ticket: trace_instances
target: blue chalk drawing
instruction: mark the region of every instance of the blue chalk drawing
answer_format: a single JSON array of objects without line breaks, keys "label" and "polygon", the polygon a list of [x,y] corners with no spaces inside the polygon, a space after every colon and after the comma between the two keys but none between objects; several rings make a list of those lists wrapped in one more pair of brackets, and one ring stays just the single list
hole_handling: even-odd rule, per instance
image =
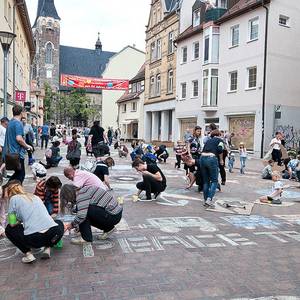
[{"label": "blue chalk drawing", "polygon": [[241,228],[250,229],[262,228],[261,227],[269,229],[277,229],[278,227],[281,223],[272,220],[264,217],[262,216],[254,215],[250,215],[252,216],[234,216],[220,217],[234,226]]}]

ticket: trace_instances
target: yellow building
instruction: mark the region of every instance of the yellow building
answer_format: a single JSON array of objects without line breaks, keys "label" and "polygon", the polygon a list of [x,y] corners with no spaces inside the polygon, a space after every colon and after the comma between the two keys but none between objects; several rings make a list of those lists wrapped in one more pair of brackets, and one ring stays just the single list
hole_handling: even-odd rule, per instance
[{"label": "yellow building", "polygon": [[[8,117],[12,117],[12,112],[11,110],[12,106],[15,102],[15,91],[26,91],[26,102],[30,102],[30,68],[34,53],[34,44],[32,35],[31,26],[25,1],[11,0],[0,0],[0,30],[15,33],[16,37],[11,45],[8,57],[8,76],[7,83],[8,105]],[[3,73],[3,68],[4,58],[2,48],[0,46],[0,100],[1,104],[0,111],[0,117],[3,116],[3,86],[4,82]]]},{"label": "yellow building", "polygon": [[152,0],[149,20],[146,31],[146,53],[145,76],[145,94],[144,117],[145,122],[144,135],[146,141],[174,142],[174,132],[176,92],[176,48],[174,43],[179,31],[179,18],[180,0]]}]

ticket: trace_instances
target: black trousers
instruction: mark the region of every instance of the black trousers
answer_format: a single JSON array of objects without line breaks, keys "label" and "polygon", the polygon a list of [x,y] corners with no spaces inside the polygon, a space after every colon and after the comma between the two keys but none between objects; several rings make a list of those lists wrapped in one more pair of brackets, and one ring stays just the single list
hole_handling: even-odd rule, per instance
[{"label": "black trousers", "polygon": [[21,166],[20,170],[15,170],[14,174],[10,177],[9,181],[15,180],[19,180],[22,184],[25,178],[25,170],[24,159],[21,159],[20,157],[20,164]]},{"label": "black trousers", "polygon": [[77,166],[78,166],[80,162],[80,158],[73,158],[69,159],[70,164],[72,167]]},{"label": "black trousers", "polygon": [[181,166],[181,155],[176,155],[176,159],[175,168],[177,166],[179,169]]},{"label": "black trousers", "polygon": [[79,225],[79,229],[82,237],[85,241],[90,242],[94,241],[93,240],[91,226],[93,226],[105,232],[108,232],[113,229],[115,225],[119,223],[122,217],[122,211],[118,214],[117,215],[113,215],[109,213],[103,208],[96,205],[89,205],[87,216],[87,217],[84,222],[83,222]]},{"label": "black trousers", "polygon": [[281,151],[276,149],[273,149],[272,154],[272,160],[273,158],[274,162],[277,162],[279,166],[282,164],[281,161]]},{"label": "black trousers", "polygon": [[143,177],[143,181],[136,184],[137,189],[141,190],[146,191],[146,195],[147,199],[151,199],[151,193],[158,193],[164,191],[166,187],[161,183],[163,182],[158,181],[151,176],[149,175],[144,175]]},{"label": "black trousers", "polygon": [[[223,183],[227,182],[226,181],[226,177],[225,164],[221,165],[220,163],[219,165],[219,170],[222,182]],[[224,161],[225,163],[225,160]]]},{"label": "black trousers", "polygon": [[41,149],[43,149],[45,143],[45,148],[47,148],[48,147],[49,135],[42,135],[41,138]]},{"label": "black trousers", "polygon": [[63,237],[64,231],[64,227],[63,223],[59,220],[55,221],[58,225],[50,228],[49,230],[44,233],[35,233],[28,235],[24,235],[24,229],[23,225],[19,224],[13,227],[9,225],[6,226],[5,232],[8,239],[19,249],[24,253],[30,252],[31,248],[52,247]]}]

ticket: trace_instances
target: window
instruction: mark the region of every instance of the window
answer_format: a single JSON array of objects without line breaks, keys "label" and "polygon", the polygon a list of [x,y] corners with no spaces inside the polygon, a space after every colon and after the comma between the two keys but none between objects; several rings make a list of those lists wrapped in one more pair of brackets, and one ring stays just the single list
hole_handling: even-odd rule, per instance
[{"label": "window", "polygon": [[151,46],[151,54],[150,52],[151,57],[150,58],[151,62],[155,61],[156,59],[156,43],[154,42],[152,42],[150,48]]},{"label": "window", "polygon": [[247,69],[248,71],[248,87],[249,89],[254,88],[256,88],[257,82],[257,67],[252,67]]},{"label": "window", "polygon": [[132,85],[132,93],[136,93],[137,91],[137,85],[138,84],[134,83]]},{"label": "window", "polygon": [[51,43],[50,42],[46,44],[46,53],[45,60],[46,64],[52,64],[53,62],[53,48]]},{"label": "window", "polygon": [[208,104],[208,82],[209,70],[204,70],[203,73],[203,106],[207,106]]},{"label": "window", "polygon": [[229,85],[229,91],[236,91],[237,89],[237,80],[238,72],[236,71],[232,71],[234,72],[230,72],[229,75],[230,84]]},{"label": "window", "polygon": [[204,47],[204,63],[207,63],[209,59],[209,36],[205,36]]},{"label": "window", "polygon": [[122,108],[122,112],[125,113],[126,113],[126,108],[127,110],[126,104],[123,104]]},{"label": "window", "polygon": [[49,79],[53,78],[52,77],[52,70],[47,70],[46,73],[46,77]]},{"label": "window", "polygon": [[231,27],[231,47],[238,46],[239,44],[239,25],[234,25],[236,26]]},{"label": "window", "polygon": [[174,51],[174,43],[173,45],[174,39],[174,34],[173,32],[169,32],[168,37],[168,54],[172,54]]},{"label": "window", "polygon": [[200,24],[200,14],[201,12],[199,8],[197,11],[196,9],[193,13],[193,27],[199,26]]},{"label": "window", "polygon": [[193,45],[193,59],[195,60],[199,59],[199,53],[200,49],[199,46],[199,42],[195,42]]},{"label": "window", "polygon": [[154,97],[155,95],[155,77],[153,76],[151,77],[150,78],[150,97]]},{"label": "window", "polygon": [[181,99],[185,99],[186,97],[187,87],[186,83],[181,83]]},{"label": "window", "polygon": [[222,8],[227,9],[227,0],[218,0],[217,6],[218,8]]},{"label": "window", "polygon": [[289,25],[289,17],[281,15],[279,17],[279,25],[288,27]]},{"label": "window", "polygon": [[249,41],[252,41],[258,39],[259,22],[258,18],[256,18],[249,21]]},{"label": "window", "polygon": [[141,82],[137,82],[136,85],[136,90],[137,92],[141,92],[142,88],[141,87]]},{"label": "window", "polygon": [[182,57],[181,61],[182,63],[186,63],[187,61],[187,47],[182,47],[182,52],[181,50]]},{"label": "window", "polygon": [[211,101],[210,105],[213,106],[217,106],[218,92],[218,69],[211,69]]},{"label": "window", "polygon": [[156,57],[157,59],[161,59],[161,39],[158,39],[156,43]]},{"label": "window", "polygon": [[161,76],[162,75],[158,74],[156,76],[156,96],[160,96],[161,92]]},{"label": "window", "polygon": [[171,68],[168,72],[168,76],[167,89],[167,93],[173,93],[173,71]]},{"label": "window", "polygon": [[137,102],[132,102],[131,105],[131,111],[134,112],[137,110]]},{"label": "window", "polygon": [[199,87],[198,80],[194,80],[193,82],[192,80],[192,86],[193,90],[192,93],[193,97],[198,97],[199,93]]}]

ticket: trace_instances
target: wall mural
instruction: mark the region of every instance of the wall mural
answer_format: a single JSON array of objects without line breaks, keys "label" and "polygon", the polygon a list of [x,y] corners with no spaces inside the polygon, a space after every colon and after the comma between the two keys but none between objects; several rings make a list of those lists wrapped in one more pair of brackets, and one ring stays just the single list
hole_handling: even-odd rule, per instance
[{"label": "wall mural", "polygon": [[300,129],[297,129],[293,127],[295,126],[285,125],[287,126],[279,125],[276,128],[275,132],[281,132],[284,134],[287,148],[299,148],[300,144]]}]

